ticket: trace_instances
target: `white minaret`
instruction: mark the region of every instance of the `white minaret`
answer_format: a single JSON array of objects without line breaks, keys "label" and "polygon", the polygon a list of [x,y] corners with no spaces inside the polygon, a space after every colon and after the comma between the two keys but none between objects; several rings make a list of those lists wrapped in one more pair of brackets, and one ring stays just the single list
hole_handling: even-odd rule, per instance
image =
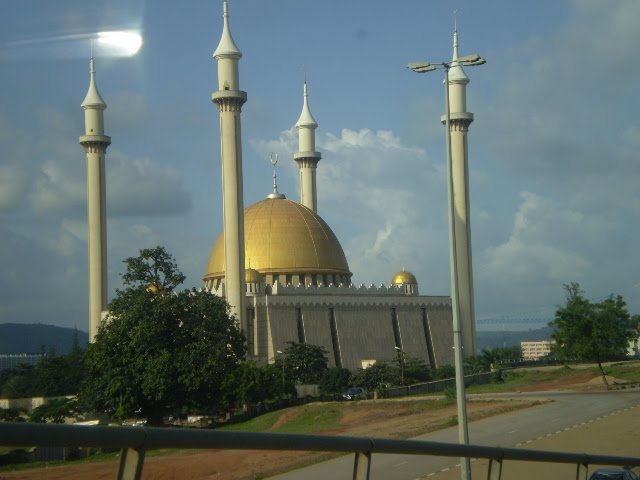
[{"label": "white minaret", "polygon": [[302,112],[296,124],[298,130],[299,140],[299,151],[294,154],[294,160],[299,164],[300,180],[300,191],[301,199],[300,203],[317,213],[316,167],[318,162],[321,158],[321,154],[315,151],[315,130],[318,125],[315,120],[310,111],[308,103],[307,83],[305,78],[304,87],[304,98]]},{"label": "white minaret", "polygon": [[[456,28],[454,34],[453,59],[452,66],[449,71],[449,87],[451,152],[453,176],[453,194],[455,210],[456,256],[458,271],[459,316],[460,319],[464,357],[475,356],[477,346],[475,322],[470,218],[469,195],[468,152],[467,131],[475,116],[466,110],[466,87],[470,80],[466,75],[463,69],[456,61],[459,57],[458,52],[458,36]],[[446,124],[446,116],[442,116],[442,123]]]},{"label": "white minaret", "polygon": [[107,298],[106,211],[105,164],[106,151],[111,142],[111,138],[104,135],[104,117],[103,112],[107,107],[96,86],[94,61],[91,57],[90,64],[90,84],[86,97],[81,105],[85,113],[85,134],[79,138],[79,142],[85,148],[87,164],[87,184],[89,283],[89,307],[90,341],[94,340],[99,328],[103,314],[107,309]]},{"label": "white minaret", "polygon": [[223,188],[223,212],[225,259],[225,286],[226,298],[242,329],[246,331],[245,312],[245,263],[243,185],[241,137],[241,123],[240,119],[241,109],[247,98],[246,92],[239,90],[239,79],[238,62],[242,55],[232,38],[229,26],[228,2],[224,0],[224,22],[221,40],[213,55],[218,63],[218,74],[219,90],[212,94],[212,101],[219,107],[220,115],[221,149]]}]

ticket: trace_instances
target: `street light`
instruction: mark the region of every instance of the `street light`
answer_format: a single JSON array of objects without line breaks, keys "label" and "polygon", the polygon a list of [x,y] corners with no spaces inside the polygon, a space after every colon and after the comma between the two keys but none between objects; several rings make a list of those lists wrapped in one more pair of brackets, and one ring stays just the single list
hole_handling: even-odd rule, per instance
[{"label": "street light", "polygon": [[[450,248],[451,289],[454,342],[454,350],[457,402],[459,444],[469,444],[463,365],[461,324],[460,319],[460,300],[458,284],[458,276],[459,272],[458,259],[456,248],[456,232],[453,175],[453,162],[451,148],[451,132],[450,128],[451,116],[451,109],[449,95],[449,70],[456,66],[475,66],[487,63],[479,54],[473,54],[462,57],[458,57],[449,62],[432,63],[428,62],[416,62],[408,64],[408,68],[417,73],[425,73],[440,69],[445,71],[445,92],[446,114],[445,118],[447,163],[449,236]],[[461,475],[463,480],[471,480],[470,458],[461,457]]]},{"label": "street light", "polygon": [[401,380],[401,385],[405,386],[404,385],[404,358],[403,350],[399,347],[396,346],[394,347],[398,353],[400,366]]},{"label": "street light", "polygon": [[285,368],[286,356],[283,351],[277,350],[276,353],[281,355],[282,361],[282,385],[283,397],[285,393]]}]

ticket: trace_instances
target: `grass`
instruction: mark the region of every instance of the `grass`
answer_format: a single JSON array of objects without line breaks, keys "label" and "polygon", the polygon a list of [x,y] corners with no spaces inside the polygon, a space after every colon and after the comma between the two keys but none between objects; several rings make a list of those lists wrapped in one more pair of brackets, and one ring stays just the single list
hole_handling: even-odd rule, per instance
[{"label": "grass", "polygon": [[628,381],[634,383],[640,382],[640,362],[632,362],[634,363],[616,364],[610,366],[604,367],[605,373],[616,378]]},{"label": "grass", "polygon": [[220,430],[237,431],[263,432],[270,430],[283,413],[291,409],[287,409],[283,410],[278,410],[264,414],[244,422],[224,426],[219,428]]},{"label": "grass", "polygon": [[343,416],[341,409],[337,408],[337,404],[331,403],[327,405],[319,404],[312,404],[302,407],[300,412],[290,421],[275,430],[275,431],[285,433],[314,433],[334,429],[338,427]]},{"label": "grass", "polygon": [[0,471],[17,471],[31,469],[60,466],[72,464],[77,464],[92,463],[106,461],[112,461],[118,459],[120,455],[120,451],[116,452],[95,454],[84,458],[64,461],[64,460],[44,462],[35,462],[21,463],[2,466],[0,467]]},{"label": "grass", "polygon": [[534,385],[556,379],[577,376],[583,374],[585,370],[572,368],[568,366],[564,366],[557,369],[545,371],[537,370],[510,370],[504,372],[504,383],[495,383],[483,385],[473,385],[467,388],[468,393],[499,393],[515,391],[519,390],[525,387]]},{"label": "grass", "polygon": [[271,412],[242,423],[225,426],[220,428],[222,430],[239,431],[262,432],[267,431],[285,433],[315,433],[321,431],[337,428],[343,415],[337,403],[332,402],[328,403],[315,403],[299,407],[292,418],[277,427],[273,427],[283,415],[289,415],[294,409],[288,409]]}]

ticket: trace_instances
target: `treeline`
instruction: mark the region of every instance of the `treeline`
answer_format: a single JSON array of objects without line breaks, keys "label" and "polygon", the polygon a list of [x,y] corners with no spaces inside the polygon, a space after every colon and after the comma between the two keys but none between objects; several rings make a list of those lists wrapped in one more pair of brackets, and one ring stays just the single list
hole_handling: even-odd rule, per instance
[{"label": "treeline", "polygon": [[53,351],[46,355],[35,365],[22,364],[14,368],[7,369],[0,371],[0,398],[8,399],[38,397],[48,397],[78,394],[84,375],[84,350],[81,346],[76,335],[70,353],[63,355],[56,355]]}]

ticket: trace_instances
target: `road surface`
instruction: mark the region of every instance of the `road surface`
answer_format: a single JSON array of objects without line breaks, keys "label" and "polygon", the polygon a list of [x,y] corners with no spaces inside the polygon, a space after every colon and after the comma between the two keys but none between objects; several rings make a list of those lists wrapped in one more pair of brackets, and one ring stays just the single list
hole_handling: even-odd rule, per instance
[{"label": "road surface", "polygon": [[[635,388],[611,392],[582,393],[578,392],[549,392],[518,394],[486,395],[470,395],[475,398],[513,397],[532,398],[548,398],[554,401],[547,404],[469,423],[470,444],[507,447],[518,447],[530,449],[546,449],[539,447],[533,447],[531,442],[576,429],[596,419],[616,413],[629,414],[629,418],[636,423],[634,431],[640,431],[640,408],[640,389]],[[374,454],[371,471],[371,479],[413,480],[427,477],[431,479],[436,473],[455,468],[459,462],[457,458],[424,456]],[[343,479],[351,479],[353,474],[353,454],[318,464],[271,478],[279,480],[302,479],[306,480]],[[418,437],[415,439],[453,443],[457,443],[457,427],[454,427]],[[637,447],[634,456],[640,456],[640,447]],[[588,451],[585,453],[606,453],[601,451]],[[601,425],[607,424],[605,417]],[[606,454],[617,454],[613,451]]]}]

